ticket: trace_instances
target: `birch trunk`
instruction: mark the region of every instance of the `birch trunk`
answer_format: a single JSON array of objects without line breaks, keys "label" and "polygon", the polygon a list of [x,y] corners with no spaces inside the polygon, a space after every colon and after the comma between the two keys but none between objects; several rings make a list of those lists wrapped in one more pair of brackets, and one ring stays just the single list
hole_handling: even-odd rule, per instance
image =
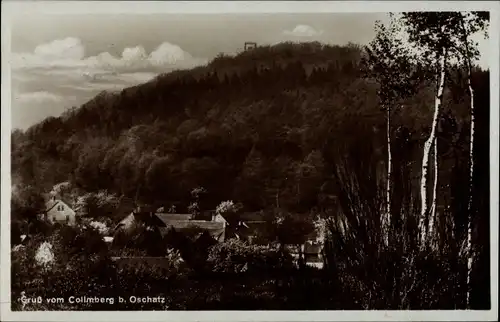
[{"label": "birch trunk", "polygon": [[390,126],[391,116],[390,112],[390,108],[388,105],[387,110],[387,151],[388,155],[387,176],[386,201],[386,212],[384,220],[382,222],[383,226],[384,240],[386,247],[389,243],[389,229],[391,217],[391,199],[392,177],[392,158],[391,145]]},{"label": "birch trunk", "polygon": [[467,308],[470,308],[470,280],[473,260],[472,245],[472,217],[473,185],[474,163],[474,146],[475,124],[474,94],[474,92],[472,85],[472,71],[470,57],[470,52],[468,44],[468,36],[464,21],[464,17],[462,15],[461,24],[466,53],[465,59],[467,71],[467,80],[470,97],[470,145],[469,160],[470,166],[469,181],[468,218],[467,245],[468,264],[467,277],[467,300],[466,302]]},{"label": "birch trunk", "polygon": [[425,225],[428,212],[428,200],[427,202],[428,185],[427,181],[429,165],[429,157],[431,148],[435,139],[437,123],[442,102],[442,98],[444,89],[446,60],[447,52],[446,48],[443,48],[439,64],[440,76],[440,80],[437,94],[435,98],[435,109],[431,128],[431,132],[425,143],[424,148],[422,162],[422,172],[420,188],[421,198],[421,211],[419,223],[420,241],[423,246],[426,239],[426,229]]},{"label": "birch trunk", "polygon": [[473,198],[472,193],[473,193],[472,189],[474,169],[473,151],[475,119],[474,110],[474,105],[473,100],[474,98],[473,89],[471,85],[471,79],[470,68],[469,70],[469,77],[468,81],[471,103],[471,118],[470,141],[470,164],[469,187],[468,216],[467,248],[468,252],[468,266],[467,283],[468,287],[467,296],[467,307],[471,306],[470,305],[470,279],[472,268],[473,257],[472,248],[472,202]]},{"label": "birch trunk", "polygon": [[437,194],[438,172],[439,174],[438,167],[438,141],[436,136],[433,144],[434,148],[434,170],[433,193],[433,197],[431,207],[429,222],[428,235],[431,246],[435,246],[434,243],[437,237],[434,232],[434,227],[437,222],[436,212],[437,202]]}]

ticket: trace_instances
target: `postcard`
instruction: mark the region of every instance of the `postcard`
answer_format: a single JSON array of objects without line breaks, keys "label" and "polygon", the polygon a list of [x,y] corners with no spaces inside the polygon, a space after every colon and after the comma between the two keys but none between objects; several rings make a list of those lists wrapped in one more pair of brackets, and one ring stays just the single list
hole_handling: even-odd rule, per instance
[{"label": "postcard", "polygon": [[2,130],[1,321],[403,321],[496,321],[498,317],[498,171],[499,34],[499,2],[462,1],[282,1],[278,2],[182,1],[2,1]]}]

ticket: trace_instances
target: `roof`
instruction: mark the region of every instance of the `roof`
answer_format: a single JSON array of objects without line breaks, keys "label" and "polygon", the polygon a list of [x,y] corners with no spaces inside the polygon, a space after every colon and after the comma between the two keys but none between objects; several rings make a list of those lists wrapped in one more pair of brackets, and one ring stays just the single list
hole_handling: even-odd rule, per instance
[{"label": "roof", "polygon": [[133,213],[129,215],[120,222],[115,229],[121,226],[128,226],[135,222],[140,222],[150,226],[154,226],[159,227],[162,233],[166,233],[172,228],[177,231],[180,231],[192,229],[199,229],[208,232],[211,236],[217,240],[221,240],[224,238],[225,230],[225,226],[223,222],[199,220],[189,220],[185,219],[193,217],[188,214],[174,214],[143,212],[138,213]]},{"label": "roof", "polygon": [[264,212],[246,212],[248,213],[244,213],[240,214],[240,220],[247,222],[261,222],[266,221],[266,217]]},{"label": "roof", "polygon": [[172,228],[177,231],[192,229],[198,229],[206,231],[213,237],[218,240],[224,235],[225,231],[225,225],[221,222],[208,221],[196,220],[192,220],[188,221],[184,220],[169,220],[165,222],[166,227],[161,230],[169,230]]},{"label": "roof", "polygon": [[116,225],[115,229],[125,226],[130,228],[133,223],[141,223],[147,226],[151,226],[166,227],[165,223],[152,213],[148,212],[132,212],[124,218]]},{"label": "roof", "polygon": [[180,229],[199,228],[206,230],[224,229],[224,224],[221,222],[210,221],[196,220],[188,220],[190,221],[182,220],[170,220],[163,223],[168,227],[172,227],[176,229]]},{"label": "roof", "polygon": [[45,203],[45,211],[47,212],[51,210],[53,208],[60,202],[64,203],[67,206],[72,209],[71,204],[70,202],[61,198],[56,197],[55,199],[49,198]]},{"label": "roof", "polygon": [[309,254],[317,254],[321,252],[322,246],[321,244],[316,243],[312,243],[306,242],[305,245],[304,249],[304,253]]},{"label": "roof", "polygon": [[166,223],[173,220],[191,220],[193,216],[192,214],[183,214],[163,213],[156,213],[156,216],[165,223]]},{"label": "roof", "polygon": [[233,233],[238,235],[240,237],[238,238],[243,238],[245,239],[251,237],[255,237],[261,235],[267,235],[267,227],[266,222],[242,222],[242,224],[235,227],[235,230],[232,231]]},{"label": "roof", "polygon": [[166,227],[166,225],[158,216],[153,213],[149,212],[134,212],[133,214],[135,222],[141,222],[149,226]]}]

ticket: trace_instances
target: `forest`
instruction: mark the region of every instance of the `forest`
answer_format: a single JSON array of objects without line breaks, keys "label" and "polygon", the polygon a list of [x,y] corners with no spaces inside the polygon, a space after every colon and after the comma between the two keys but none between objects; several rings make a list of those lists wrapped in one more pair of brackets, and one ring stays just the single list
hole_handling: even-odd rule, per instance
[{"label": "forest", "polygon": [[[117,200],[128,200],[131,205],[141,204],[168,208],[174,206],[178,213],[189,213],[193,188],[202,187],[205,192],[199,199],[200,210],[212,210],[223,200],[235,200],[244,212],[282,213],[305,220],[317,216],[322,217],[329,232],[324,254],[330,264],[308,279],[297,273],[287,273],[293,281],[280,284],[272,300],[253,288],[252,301],[231,302],[228,293],[209,309],[239,308],[246,303],[254,308],[292,308],[305,301],[298,294],[313,295],[315,289],[324,297],[304,308],[425,309],[490,308],[489,189],[490,81],[488,72],[470,63],[478,55],[467,35],[486,28],[488,17],[486,13],[406,13],[387,26],[376,24],[377,37],[368,45],[327,45],[317,42],[264,45],[232,56],[220,55],[204,66],[162,74],[148,82],[116,92],[103,92],[82,106],[70,108],[61,116],[48,118],[24,131],[15,129],[11,134],[12,227],[27,227],[43,207],[42,195],[61,182],[71,182],[76,197],[103,192]],[[423,50],[416,56],[396,39],[396,28],[407,28],[411,42]],[[100,214],[115,224],[127,214],[117,206]],[[205,308],[199,299],[192,299],[178,308]],[[205,281],[195,285],[214,295],[216,286]],[[145,280],[157,277],[143,273]]]}]

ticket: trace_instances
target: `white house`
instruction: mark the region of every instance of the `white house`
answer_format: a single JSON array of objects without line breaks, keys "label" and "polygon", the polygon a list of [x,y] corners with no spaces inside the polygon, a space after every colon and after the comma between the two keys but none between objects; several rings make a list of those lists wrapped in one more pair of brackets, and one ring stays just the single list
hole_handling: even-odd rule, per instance
[{"label": "white house", "polygon": [[227,225],[229,225],[226,219],[220,214],[213,214],[212,217],[212,221],[215,222],[219,222],[223,223],[224,227]]},{"label": "white house", "polygon": [[74,225],[76,221],[76,215],[75,211],[62,200],[57,198],[53,195],[46,203],[46,209],[43,215],[45,219],[52,223],[61,223],[70,225]]}]

